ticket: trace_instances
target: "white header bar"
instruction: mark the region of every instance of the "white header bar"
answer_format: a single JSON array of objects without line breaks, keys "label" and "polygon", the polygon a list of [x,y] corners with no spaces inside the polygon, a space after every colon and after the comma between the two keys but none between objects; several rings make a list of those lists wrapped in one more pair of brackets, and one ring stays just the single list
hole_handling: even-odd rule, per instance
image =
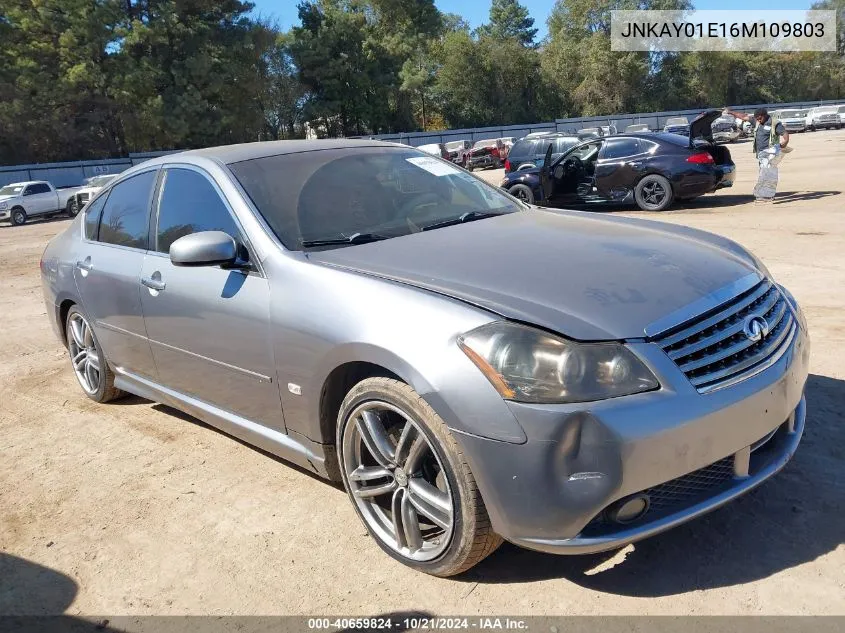
[{"label": "white header bar", "polygon": [[836,10],[757,10],[694,10],[686,11],[616,10],[611,13],[611,51],[763,51],[778,52],[801,51],[836,51]]}]

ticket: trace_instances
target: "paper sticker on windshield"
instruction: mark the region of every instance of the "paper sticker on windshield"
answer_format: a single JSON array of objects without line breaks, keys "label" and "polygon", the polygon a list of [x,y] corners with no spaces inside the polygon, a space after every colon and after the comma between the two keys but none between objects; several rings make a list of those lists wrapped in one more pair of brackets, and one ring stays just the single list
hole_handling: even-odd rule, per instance
[{"label": "paper sticker on windshield", "polygon": [[440,176],[460,174],[460,170],[447,163],[439,161],[433,158],[425,157],[414,157],[412,158],[407,158],[406,161],[436,176]]}]

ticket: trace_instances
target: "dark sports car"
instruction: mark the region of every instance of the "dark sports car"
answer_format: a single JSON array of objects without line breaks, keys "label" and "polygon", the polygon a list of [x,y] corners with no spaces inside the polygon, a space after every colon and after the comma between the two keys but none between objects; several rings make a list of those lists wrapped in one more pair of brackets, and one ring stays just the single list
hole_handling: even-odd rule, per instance
[{"label": "dark sports car", "polygon": [[692,122],[689,137],[663,133],[626,134],[586,140],[565,153],[556,160],[551,159],[551,145],[542,167],[509,173],[500,185],[513,195],[530,204],[636,203],[642,210],[661,211],[669,207],[674,200],[688,200],[734,184],[735,167],[728,149],[713,142],[711,123],[722,114],[720,110],[710,110]]}]

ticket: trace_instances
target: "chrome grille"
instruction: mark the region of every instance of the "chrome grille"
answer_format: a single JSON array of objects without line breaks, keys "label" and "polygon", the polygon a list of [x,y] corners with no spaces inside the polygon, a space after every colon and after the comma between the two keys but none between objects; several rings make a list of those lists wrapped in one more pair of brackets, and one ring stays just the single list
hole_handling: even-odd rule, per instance
[{"label": "chrome grille", "polygon": [[[700,392],[708,392],[754,375],[779,358],[792,342],[797,326],[792,312],[786,300],[774,284],[767,280],[719,307],[654,339]],[[768,324],[768,333],[755,342],[745,334],[746,321],[755,316],[762,317]]]},{"label": "chrome grille", "polygon": [[714,488],[732,479],[734,468],[734,456],[732,455],[710,465],[662,484],[653,487],[645,491],[649,498],[649,509],[658,510],[677,507],[708,493]]},{"label": "chrome grille", "polygon": [[78,194],[80,202],[87,202],[89,198],[89,194],[87,193],[79,193],[81,194]]}]

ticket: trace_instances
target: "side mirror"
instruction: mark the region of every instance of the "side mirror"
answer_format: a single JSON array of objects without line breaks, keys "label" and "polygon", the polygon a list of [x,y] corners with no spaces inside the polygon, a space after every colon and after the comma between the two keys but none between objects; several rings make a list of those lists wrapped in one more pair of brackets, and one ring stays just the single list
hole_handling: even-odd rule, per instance
[{"label": "side mirror", "polygon": [[234,264],[237,259],[238,248],[234,239],[226,233],[219,231],[206,231],[188,235],[178,239],[171,244],[169,254],[172,263],[177,266],[205,266],[228,265]]}]

